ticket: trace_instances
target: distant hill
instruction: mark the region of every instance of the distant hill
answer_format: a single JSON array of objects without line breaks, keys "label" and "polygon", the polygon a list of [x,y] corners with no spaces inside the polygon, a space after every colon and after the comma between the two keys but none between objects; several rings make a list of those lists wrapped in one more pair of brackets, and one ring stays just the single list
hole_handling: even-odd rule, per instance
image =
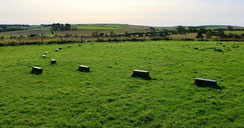
[{"label": "distant hill", "polygon": [[[176,29],[177,26],[161,27],[163,26],[146,26],[140,25],[120,24],[71,24],[71,34],[76,35],[91,35],[93,31],[97,31],[105,33],[109,33],[112,31],[117,32],[115,33],[119,34],[127,32],[134,32],[132,33],[139,32],[147,32],[155,29],[158,30],[166,29],[171,30]],[[0,24],[0,36],[4,36],[8,37],[13,36],[27,36],[31,34],[35,34],[42,35],[51,36],[55,34],[50,31],[52,24],[28,25],[15,24],[11,25],[12,24]],[[229,25],[204,25],[200,26],[183,26],[187,28],[190,27],[202,28],[209,29],[227,29]],[[232,26],[233,29],[243,29],[244,31],[244,27],[240,26]],[[67,34],[67,31],[62,31],[57,33],[63,35]]]},{"label": "distant hill", "polygon": [[201,26],[196,26],[199,28],[213,29],[226,29],[230,26],[234,28],[232,29],[244,29],[244,27],[239,26],[225,25],[205,25]]},{"label": "distant hill", "polygon": [[[228,27],[229,26],[233,27],[233,29],[244,29],[244,27],[240,26],[224,25],[203,25],[199,26],[183,26],[187,28],[190,27],[202,28],[209,29],[227,29]],[[174,26],[170,27],[156,27],[154,28],[167,29],[174,29],[178,26]]]}]

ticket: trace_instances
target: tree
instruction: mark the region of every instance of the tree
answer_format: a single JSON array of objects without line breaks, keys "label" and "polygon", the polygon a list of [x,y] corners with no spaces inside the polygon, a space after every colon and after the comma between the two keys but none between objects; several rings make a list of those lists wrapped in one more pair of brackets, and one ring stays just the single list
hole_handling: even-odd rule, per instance
[{"label": "tree", "polygon": [[129,33],[127,32],[125,32],[125,37],[129,37]]},{"label": "tree", "polygon": [[182,34],[186,32],[185,27],[181,26],[177,26],[176,29],[176,31],[180,34]]},{"label": "tree", "polygon": [[199,32],[200,31],[203,35],[204,34],[208,31],[204,28],[200,28]]},{"label": "tree", "polygon": [[66,23],[65,26],[65,30],[71,30],[71,25]]},{"label": "tree", "polygon": [[150,30],[155,30],[155,28],[153,27],[149,27]]},{"label": "tree", "polygon": [[206,34],[206,38],[209,39],[213,38],[212,37],[212,32],[210,31],[209,30]]},{"label": "tree", "polygon": [[231,31],[233,30],[233,26],[228,26],[227,29]]},{"label": "tree", "polygon": [[194,27],[189,27],[188,30],[190,32],[197,32],[196,28]]},{"label": "tree", "polygon": [[225,38],[226,36],[223,30],[219,30],[217,33],[217,37],[218,36],[221,38]]},{"label": "tree", "polygon": [[166,30],[162,30],[164,31],[159,32],[159,36],[162,37],[166,38],[168,35],[168,31]]},{"label": "tree", "polygon": [[97,30],[96,32],[92,32],[92,37],[98,37],[99,36]]},{"label": "tree", "polygon": [[110,37],[114,37],[114,32],[112,30],[110,33]]},{"label": "tree", "polygon": [[52,30],[54,31],[58,31],[59,30],[60,31],[71,30],[71,25],[66,23],[65,25],[63,24],[57,23],[55,24],[56,23],[52,24]]},{"label": "tree", "polygon": [[143,37],[143,33],[138,33],[139,38],[140,37]]},{"label": "tree", "polygon": [[196,38],[203,38],[203,33],[200,31],[198,31]]},{"label": "tree", "polygon": [[104,33],[100,33],[99,36],[102,37],[104,36]]}]

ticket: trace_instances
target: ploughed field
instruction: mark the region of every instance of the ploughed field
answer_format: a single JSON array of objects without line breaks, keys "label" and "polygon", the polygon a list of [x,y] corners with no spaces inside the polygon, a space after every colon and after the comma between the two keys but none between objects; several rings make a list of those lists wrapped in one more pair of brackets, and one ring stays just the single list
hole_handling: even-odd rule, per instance
[{"label": "ploughed field", "polygon": [[[80,46],[72,43],[69,49],[67,44],[39,45],[31,45],[0,47],[0,127],[28,127],[99,127],[244,127],[244,42],[214,42],[158,41],[146,41],[144,42],[98,43],[92,42],[88,43],[84,43]],[[194,78],[201,78],[215,80],[222,90],[208,87],[197,87],[194,83]],[[131,77],[132,73],[134,69],[150,71],[151,80],[146,80],[139,78]],[[39,75],[30,74],[33,66],[43,67],[43,73]],[[85,65],[90,67],[90,72],[82,72],[78,71],[79,65]],[[55,59],[57,64],[51,64],[51,59]],[[46,58],[41,58],[47,50]],[[55,52],[59,47],[64,47],[60,50]]]}]

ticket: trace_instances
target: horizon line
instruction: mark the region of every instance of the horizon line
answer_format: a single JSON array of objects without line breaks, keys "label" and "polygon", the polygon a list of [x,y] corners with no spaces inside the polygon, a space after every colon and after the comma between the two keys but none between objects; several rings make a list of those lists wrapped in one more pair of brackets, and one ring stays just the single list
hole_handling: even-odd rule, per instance
[{"label": "horizon line", "polygon": [[57,22],[53,22],[55,23],[51,23],[35,24],[30,24],[26,23],[28,24],[16,23],[9,23],[11,24],[5,23],[0,23],[0,25],[27,25],[31,26],[46,25],[51,25],[57,23],[64,24],[79,25],[89,25],[87,24],[96,25],[107,25],[105,24],[110,25],[129,25],[140,26],[155,27],[175,27],[179,26],[192,27],[209,26],[231,26],[240,27],[244,27],[244,26],[240,25],[236,25],[224,24],[213,24],[197,25],[167,25],[169,26],[165,25],[166,26],[162,25],[163,26],[157,25],[144,25],[136,24],[120,23],[67,23]]}]

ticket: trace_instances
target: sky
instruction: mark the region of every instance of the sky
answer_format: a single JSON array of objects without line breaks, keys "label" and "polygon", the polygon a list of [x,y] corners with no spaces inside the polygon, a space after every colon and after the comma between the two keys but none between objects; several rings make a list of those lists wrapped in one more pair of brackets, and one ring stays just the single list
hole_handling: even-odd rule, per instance
[{"label": "sky", "polygon": [[40,24],[63,23],[77,24],[96,23],[109,23],[132,24],[137,25],[160,26],[166,26],[189,25],[195,26],[200,25],[231,25],[244,26],[244,0],[0,0],[0,24]]}]

